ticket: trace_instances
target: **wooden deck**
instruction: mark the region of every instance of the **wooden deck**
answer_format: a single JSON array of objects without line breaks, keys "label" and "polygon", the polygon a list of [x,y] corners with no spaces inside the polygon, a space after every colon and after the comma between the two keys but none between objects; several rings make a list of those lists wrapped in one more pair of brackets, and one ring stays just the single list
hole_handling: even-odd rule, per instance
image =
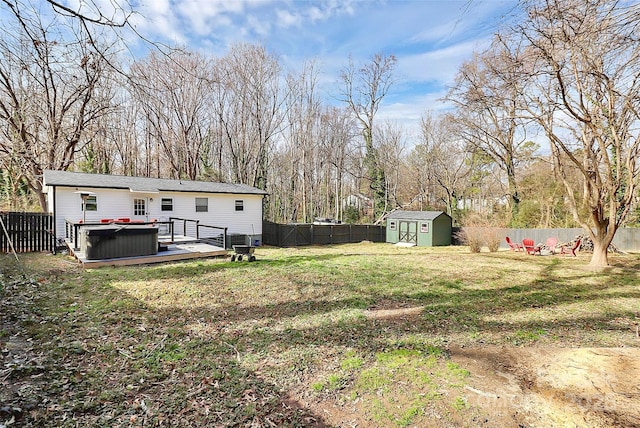
[{"label": "wooden deck", "polygon": [[70,254],[73,255],[84,268],[93,268],[105,266],[121,266],[167,262],[191,259],[224,256],[228,256],[228,250],[212,245],[196,241],[192,238],[181,236],[175,236],[173,241],[169,243],[164,236],[159,236],[159,242],[167,248],[154,255],[90,260],[79,250],[75,250],[72,245],[68,245]]}]

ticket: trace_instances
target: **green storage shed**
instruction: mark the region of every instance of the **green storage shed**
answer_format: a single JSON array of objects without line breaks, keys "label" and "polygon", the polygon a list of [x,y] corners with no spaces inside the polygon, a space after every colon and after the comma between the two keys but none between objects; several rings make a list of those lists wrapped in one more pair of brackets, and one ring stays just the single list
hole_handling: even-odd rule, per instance
[{"label": "green storage shed", "polygon": [[451,245],[452,237],[452,217],[441,211],[405,211],[399,210],[393,212],[387,217],[386,238],[386,242],[395,244],[400,242],[420,246],[444,246]]}]

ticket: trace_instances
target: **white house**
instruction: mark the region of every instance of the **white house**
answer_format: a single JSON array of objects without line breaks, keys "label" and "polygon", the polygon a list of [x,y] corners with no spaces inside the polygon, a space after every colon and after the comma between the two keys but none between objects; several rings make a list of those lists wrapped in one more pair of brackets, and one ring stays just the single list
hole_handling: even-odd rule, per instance
[{"label": "white house", "polygon": [[[173,220],[177,228],[185,224],[184,219],[189,220],[190,227],[194,227],[196,221],[201,225],[227,229],[228,235],[245,235],[261,242],[263,213],[263,199],[267,192],[248,185],[110,175],[46,170],[43,179],[43,189],[46,194],[48,211],[55,217],[54,228],[55,237],[65,239],[67,221],[89,223],[121,219],[146,222],[155,221],[161,222]],[[207,237],[207,227],[201,227],[201,236]]]}]

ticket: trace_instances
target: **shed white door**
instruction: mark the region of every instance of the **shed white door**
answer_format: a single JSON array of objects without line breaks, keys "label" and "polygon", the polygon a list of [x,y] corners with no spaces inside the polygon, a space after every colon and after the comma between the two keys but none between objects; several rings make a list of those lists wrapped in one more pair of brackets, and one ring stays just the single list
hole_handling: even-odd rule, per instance
[{"label": "shed white door", "polygon": [[412,243],[417,244],[417,222],[399,221],[399,242]]}]

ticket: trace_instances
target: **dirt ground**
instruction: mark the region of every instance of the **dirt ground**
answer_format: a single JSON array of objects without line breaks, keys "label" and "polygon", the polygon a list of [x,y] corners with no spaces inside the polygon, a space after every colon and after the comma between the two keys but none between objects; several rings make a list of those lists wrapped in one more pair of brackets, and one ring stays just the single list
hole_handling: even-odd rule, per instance
[{"label": "dirt ground", "polygon": [[620,348],[580,348],[572,349],[496,347],[450,349],[452,359],[471,372],[465,395],[471,404],[488,412],[486,425],[500,427],[516,426],[523,427],[640,427],[640,349]]},{"label": "dirt ground", "polygon": [[[470,377],[465,380],[464,395],[471,411],[454,418],[432,409],[433,414],[428,415],[430,427],[545,428],[554,427],[571,428],[640,427],[640,348],[547,348],[484,345],[470,347],[452,346],[447,350],[451,360],[470,372]],[[369,427],[372,422],[361,417],[356,406],[337,406],[329,403],[310,403],[305,404],[324,417],[329,426],[348,427]],[[386,307],[370,311],[365,314],[370,319],[392,319],[406,321],[421,313],[422,307],[404,308]]]},{"label": "dirt ground", "polygon": [[[555,427],[569,428],[640,427],[640,349],[620,348],[522,348],[506,346],[485,346],[474,348],[450,348],[451,359],[472,373],[463,391],[471,410],[454,418],[432,408],[428,417],[430,427],[544,428]],[[315,426],[324,427],[365,427],[376,426],[371,420],[363,419],[355,404],[338,406],[333,403],[306,403],[326,422]]]}]

